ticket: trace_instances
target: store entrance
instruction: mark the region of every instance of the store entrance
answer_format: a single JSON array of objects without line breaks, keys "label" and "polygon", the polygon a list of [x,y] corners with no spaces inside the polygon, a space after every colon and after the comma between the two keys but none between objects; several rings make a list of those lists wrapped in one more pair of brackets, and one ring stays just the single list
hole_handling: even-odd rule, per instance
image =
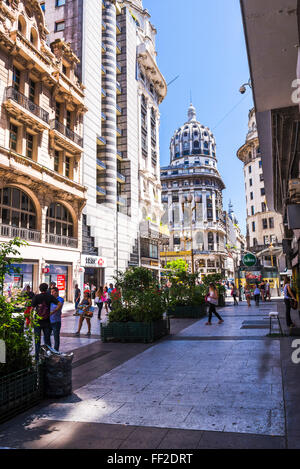
[{"label": "store entrance", "polygon": [[84,279],[84,288],[86,288],[88,284],[90,290],[93,285],[98,289],[100,286],[104,286],[105,277],[103,268],[92,268],[88,267],[90,268],[85,268]]}]

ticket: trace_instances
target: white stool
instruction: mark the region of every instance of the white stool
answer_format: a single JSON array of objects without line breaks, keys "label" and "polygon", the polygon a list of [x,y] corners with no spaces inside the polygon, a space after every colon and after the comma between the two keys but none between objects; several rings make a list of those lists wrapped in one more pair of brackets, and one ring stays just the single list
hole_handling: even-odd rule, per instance
[{"label": "white stool", "polygon": [[270,323],[270,327],[269,334],[273,333],[272,332],[272,320],[275,319],[275,320],[277,319],[280,331],[282,336],[284,335],[283,332],[280,321],[279,317],[279,313],[277,312],[270,312],[269,315]]}]

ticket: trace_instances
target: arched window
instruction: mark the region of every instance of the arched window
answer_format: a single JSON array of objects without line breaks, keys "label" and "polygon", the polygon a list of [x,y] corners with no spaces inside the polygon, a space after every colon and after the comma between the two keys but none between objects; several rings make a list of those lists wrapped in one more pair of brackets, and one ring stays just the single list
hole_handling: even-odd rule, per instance
[{"label": "arched window", "polygon": [[73,220],[70,213],[65,206],[58,203],[52,203],[49,207],[47,211],[46,224],[46,233],[59,236],[68,237],[70,238],[74,236]]},{"label": "arched window", "polygon": [[26,23],[25,19],[21,14],[18,19],[18,30],[25,38],[26,36]]},{"label": "arched window", "polygon": [[12,227],[34,230],[36,229],[37,219],[35,207],[31,199],[26,194],[26,193],[16,188],[11,188],[7,187],[0,190],[0,215],[1,224]]},{"label": "arched window", "polygon": [[30,41],[36,48],[38,45],[38,36],[37,31],[33,28],[32,27],[30,34]]},{"label": "arched window", "polygon": [[204,142],[204,148],[207,149],[209,148],[209,146],[207,142]]},{"label": "arched window", "polygon": [[208,250],[213,251],[214,249],[214,236],[212,232],[209,232],[208,235]]},{"label": "arched window", "polygon": [[194,144],[194,148],[197,149],[199,148],[199,141],[195,141]]},{"label": "arched window", "polygon": [[189,148],[189,143],[188,142],[184,142],[183,144],[183,148],[184,150],[188,150]]},{"label": "arched window", "polygon": [[196,233],[196,239],[195,237],[197,246],[200,250],[202,250],[204,243],[204,237],[203,232],[200,232],[200,231]]}]

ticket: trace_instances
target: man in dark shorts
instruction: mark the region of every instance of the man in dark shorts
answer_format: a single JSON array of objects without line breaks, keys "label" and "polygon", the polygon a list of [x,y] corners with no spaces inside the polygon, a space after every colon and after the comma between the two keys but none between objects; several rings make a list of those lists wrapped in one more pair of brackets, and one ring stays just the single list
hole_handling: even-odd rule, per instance
[{"label": "man in dark shorts", "polygon": [[39,288],[41,293],[36,295],[32,300],[32,307],[36,309],[36,317],[37,323],[34,328],[35,340],[35,358],[37,363],[39,359],[40,344],[41,338],[41,331],[43,331],[45,344],[51,346],[51,342],[50,338],[51,334],[50,312],[51,302],[58,306],[53,313],[58,311],[60,308],[60,304],[57,298],[48,293],[48,284],[42,283]]}]

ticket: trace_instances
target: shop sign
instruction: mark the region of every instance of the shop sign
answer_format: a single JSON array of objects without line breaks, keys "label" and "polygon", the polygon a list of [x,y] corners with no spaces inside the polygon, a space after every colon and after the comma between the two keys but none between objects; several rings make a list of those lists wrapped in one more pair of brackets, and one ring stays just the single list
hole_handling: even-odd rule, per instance
[{"label": "shop sign", "polygon": [[107,263],[106,259],[102,257],[92,256],[82,256],[81,259],[81,263],[82,267],[102,268],[103,268],[107,267]]},{"label": "shop sign", "polygon": [[243,264],[247,267],[252,267],[256,265],[257,261],[257,260],[256,256],[250,253],[247,253],[243,258]]},{"label": "shop sign", "polygon": [[66,283],[65,279],[65,275],[57,275],[57,287],[59,290],[60,291],[65,291]]},{"label": "shop sign", "polygon": [[42,269],[42,273],[47,274],[50,272],[50,268],[48,267],[46,267]]}]

